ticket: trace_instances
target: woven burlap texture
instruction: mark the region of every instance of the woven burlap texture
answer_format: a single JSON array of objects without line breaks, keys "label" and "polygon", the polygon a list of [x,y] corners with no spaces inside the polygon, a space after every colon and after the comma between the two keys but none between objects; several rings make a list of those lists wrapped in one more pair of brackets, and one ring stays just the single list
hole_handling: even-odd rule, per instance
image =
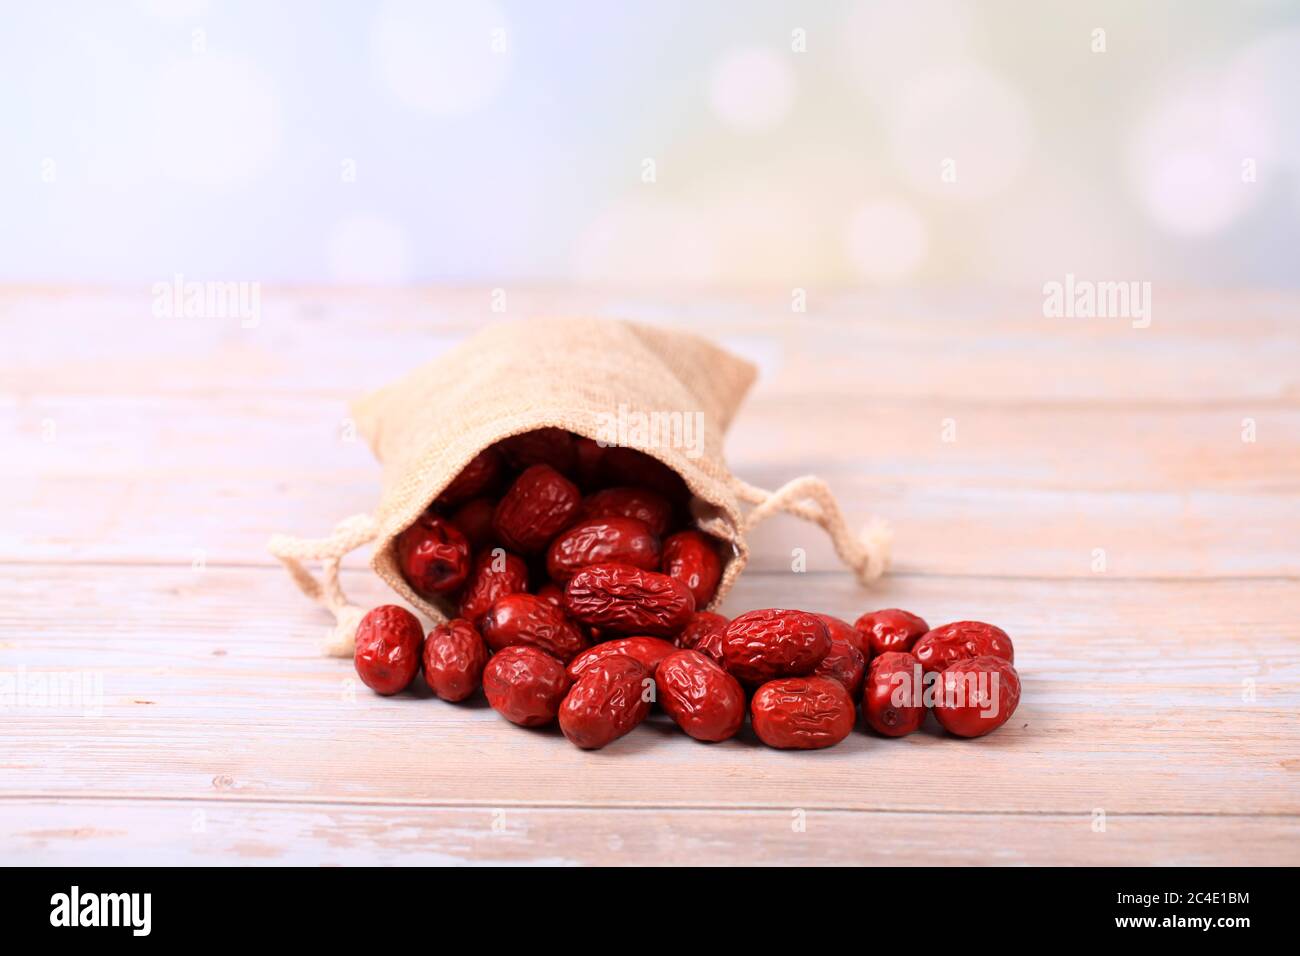
[{"label": "woven burlap texture", "polygon": [[[536,319],[495,323],[400,380],[354,403],[353,418],[383,467],[382,493],[375,514],[346,518],[327,539],[299,539],[277,534],[269,545],[304,591],[337,617],[326,652],[341,655],[352,653],[352,635],[363,610],[347,602],[336,581],[341,555],[373,538],[372,567],[401,597],[435,621],[444,621],[454,606],[427,601],[408,586],[396,563],[394,541],[479,451],[503,438],[553,425],[599,441],[608,439],[610,422],[702,414],[702,443],[663,441],[643,445],[627,442],[678,471],[694,496],[690,507],[696,526],[727,543],[731,549],[712,607],[721,603],[749,559],[746,531],[769,515],[784,510],[824,527],[841,557],[865,583],[881,575],[888,559],[889,529],[876,520],[860,537],[850,534],[830,492],[821,480],[806,475],[771,493],[752,487],[730,474],[722,455],[723,436],[756,375],[753,365],[701,337],[681,331],[622,321],[579,318]],[[323,581],[317,581],[303,566],[314,559],[323,562]],[[755,506],[746,516],[742,503]]]}]

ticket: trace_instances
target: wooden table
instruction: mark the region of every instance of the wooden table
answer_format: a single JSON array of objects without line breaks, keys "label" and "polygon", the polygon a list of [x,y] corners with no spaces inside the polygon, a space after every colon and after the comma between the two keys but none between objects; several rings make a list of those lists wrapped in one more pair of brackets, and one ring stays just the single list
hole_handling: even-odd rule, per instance
[{"label": "wooden table", "polygon": [[[906,606],[931,620],[990,619],[1013,635],[1025,694],[1012,723],[982,741],[953,740],[932,729],[895,742],[859,733],[827,752],[766,750],[749,733],[719,746],[693,743],[658,718],[602,752],[580,753],[555,732],[521,732],[481,703],[458,707],[425,697],[377,698],[356,682],[350,664],[316,652],[327,623],[264,550],[271,532],[315,535],[376,501],[378,469],[346,423],[346,400],[418,364],[498,315],[489,289],[411,291],[263,290],[261,320],[154,318],[149,290],[0,289],[3,519],[0,531],[0,859],[36,863],[1170,863],[1300,864],[1300,296],[1158,290],[1151,328],[1109,319],[1044,319],[1039,292],[812,293],[807,314],[790,313],[788,289],[743,295],[508,289],[508,317],[581,311],[703,330],[760,363],[763,377],[732,428],[727,457],[738,475],[767,488],[807,471],[828,478],[855,522],[877,512],[896,528],[894,571],[871,593],[854,585],[815,528],[779,517],[755,534],[755,559],[727,603],[731,614],[757,606],[806,606],[852,619],[869,607]],[[359,553],[346,563],[346,587],[369,605],[388,598]],[[790,572],[791,547],[807,549],[808,573]]]}]

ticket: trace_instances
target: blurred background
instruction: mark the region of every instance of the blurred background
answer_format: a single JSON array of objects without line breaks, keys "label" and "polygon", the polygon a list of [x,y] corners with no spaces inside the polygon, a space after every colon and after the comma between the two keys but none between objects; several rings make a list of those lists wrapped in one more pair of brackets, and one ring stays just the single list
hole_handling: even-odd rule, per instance
[{"label": "blurred background", "polygon": [[1300,5],[1293,2],[962,2],[955,0],[632,2],[145,0],[115,2],[7,3],[0,39],[0,282],[146,284],[183,272],[187,279],[369,284],[523,282],[894,285],[980,282],[1037,286],[1070,272],[1097,278],[1279,287],[1300,284]]}]

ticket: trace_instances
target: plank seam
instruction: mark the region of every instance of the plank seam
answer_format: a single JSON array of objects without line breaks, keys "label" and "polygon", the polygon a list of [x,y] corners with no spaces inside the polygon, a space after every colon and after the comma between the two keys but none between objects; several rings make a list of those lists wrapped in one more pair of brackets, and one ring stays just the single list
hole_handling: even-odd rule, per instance
[{"label": "plank seam", "polygon": [[[795,807],[820,812],[938,816],[1090,817],[1092,809],[1068,810],[949,810],[802,804],[619,803],[585,804],[564,802],[393,800],[358,798],[269,798],[264,796],[212,795],[122,794],[106,793],[58,794],[33,792],[0,794],[0,804],[26,801],[92,803],[98,802],[167,803],[225,803],[274,807],[368,807],[402,809],[462,809],[471,810],[500,808],[579,811],[623,810],[756,813],[787,812]],[[1156,811],[1106,811],[1109,818],[1299,819],[1300,812],[1270,812],[1252,813],[1160,810]]]},{"label": "plank seam", "polygon": [[[963,574],[949,572],[930,572],[903,569],[886,571],[885,578],[903,578],[925,580],[970,580],[1042,582],[1098,582],[1176,584],[1232,583],[1287,583],[1300,582],[1300,575],[1281,573],[1249,575],[1161,576],[1124,576],[1107,574],[1059,575]],[[174,561],[82,559],[73,560],[0,558],[0,567],[69,568],[116,568],[150,570],[183,570],[189,565],[188,561]],[[208,561],[204,570],[246,571],[273,571],[283,576],[283,568],[278,564],[251,562],[228,562]],[[746,577],[788,577],[794,572],[756,568],[750,565],[744,573]],[[853,578],[850,572],[838,570],[799,572],[799,577],[820,578]],[[340,574],[371,574],[369,567],[342,567]]]}]

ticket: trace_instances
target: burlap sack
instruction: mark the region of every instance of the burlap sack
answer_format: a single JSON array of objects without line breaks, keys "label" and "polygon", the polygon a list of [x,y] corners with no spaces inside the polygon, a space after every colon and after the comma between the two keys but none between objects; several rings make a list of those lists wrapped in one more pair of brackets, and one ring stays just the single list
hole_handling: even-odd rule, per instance
[{"label": "burlap sack", "polygon": [[[425,601],[402,577],[395,558],[394,541],[478,452],[503,438],[554,425],[605,443],[629,445],[657,458],[680,474],[692,494],[691,511],[697,527],[730,544],[731,550],[712,607],[721,602],[748,561],[747,531],[767,516],[782,510],[821,525],[830,535],[840,556],[865,584],[881,575],[888,559],[889,529],[876,520],[858,538],[851,534],[824,482],[807,475],[771,493],[753,487],[733,476],[723,462],[722,439],[756,372],[750,363],[693,334],[621,321],[586,319],[533,319],[491,325],[454,349],[353,405],[354,420],[383,466],[383,488],[376,513],[346,518],[327,539],[302,539],[276,535],[268,546],[306,593],[333,612],[337,621],[326,647],[328,654],[351,655],[354,630],[365,610],[346,601],[338,582],[339,561],[347,552],[374,540],[372,567],[399,595],[434,621],[441,622],[454,607]],[[311,559],[323,562],[319,581],[303,565]],[[687,430],[702,423],[700,435]],[[742,503],[754,506],[742,514]]]}]

